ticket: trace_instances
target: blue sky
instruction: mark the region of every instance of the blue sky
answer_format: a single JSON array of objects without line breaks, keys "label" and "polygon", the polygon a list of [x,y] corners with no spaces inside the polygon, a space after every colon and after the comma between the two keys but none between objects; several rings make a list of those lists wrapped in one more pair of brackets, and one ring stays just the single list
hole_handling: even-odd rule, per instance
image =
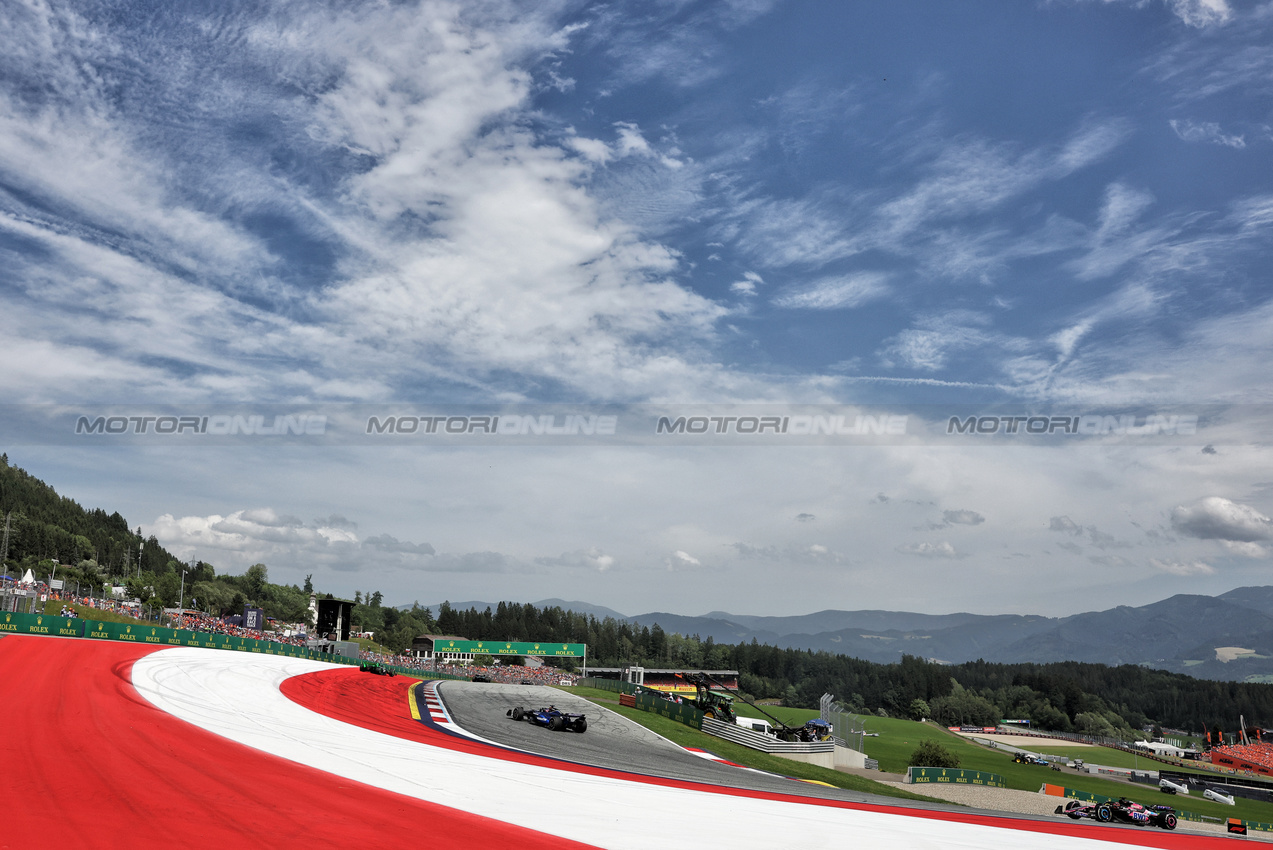
[{"label": "blue sky", "polygon": [[[927,405],[1003,404],[1083,413],[1103,404],[1170,412],[1174,404],[1229,411],[1194,439],[1142,446],[1123,442],[962,448],[908,440],[880,446],[466,448],[61,446],[13,444],[11,458],[82,502],[120,510],[177,551],[235,573],[259,559],[282,581],[313,573],[338,593],[377,588],[391,599],[578,597],[626,611],[797,613],[826,606],[1065,613],[1086,608],[1098,587],[1113,605],[1268,582],[1271,497],[1266,420],[1242,406],[1269,402],[1273,239],[1273,4],[1232,0],[852,3],[775,2],[421,3],[16,3],[0,48],[0,298],[5,308],[2,386],[10,403],[88,410],[95,405],[620,404],[884,405],[915,414]],[[801,590],[776,603],[766,585],[773,574],[799,576]],[[1038,577],[1068,575],[1066,590],[1040,595]]]}]

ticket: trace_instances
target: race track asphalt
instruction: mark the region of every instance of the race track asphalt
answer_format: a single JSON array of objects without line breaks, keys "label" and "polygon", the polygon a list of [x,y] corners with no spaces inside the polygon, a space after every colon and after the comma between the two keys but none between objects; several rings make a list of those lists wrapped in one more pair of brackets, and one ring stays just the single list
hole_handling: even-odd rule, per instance
[{"label": "race track asphalt", "polygon": [[[439,685],[439,693],[457,725],[479,736],[502,745],[556,759],[643,775],[720,786],[818,798],[896,805],[899,800],[805,782],[749,770],[699,757],[649,730],[608,709],[558,689],[542,686],[487,683],[445,682]],[[534,709],[552,704],[569,713],[585,713],[589,723],[586,733],[552,732],[528,721],[514,722],[505,712],[515,706]],[[951,811],[955,807],[936,804],[924,807]]]}]

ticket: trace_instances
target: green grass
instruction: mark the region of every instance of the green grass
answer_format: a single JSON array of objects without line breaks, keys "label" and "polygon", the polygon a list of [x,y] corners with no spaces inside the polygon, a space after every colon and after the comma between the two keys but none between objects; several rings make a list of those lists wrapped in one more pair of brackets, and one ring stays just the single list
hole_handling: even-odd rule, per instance
[{"label": "green grass", "polygon": [[777,774],[824,783],[845,789],[903,799],[922,800],[931,799],[858,776],[765,754],[715,737],[656,714],[618,705],[618,693],[585,687],[563,687],[559,689],[602,705],[681,746],[705,749],[736,763]]},{"label": "green grass", "polygon": [[[820,713],[814,710],[791,708],[779,706],[763,706],[765,712],[788,726],[796,727],[803,726],[807,721],[818,717]],[[769,718],[753,707],[740,701],[735,701],[734,705],[738,716],[769,720]]]},{"label": "green grass", "polygon": [[393,651],[375,642],[374,640],[362,638],[353,638],[353,641],[359,645],[361,650],[374,652],[389,656],[396,655]]},{"label": "green grass", "polygon": [[47,616],[58,616],[64,605],[75,611],[77,616],[83,619],[101,622],[122,623],[134,624],[148,622],[129,616],[90,607],[76,603],[69,603],[51,599],[44,603],[43,614]]},{"label": "green grass", "polygon": [[1104,747],[1031,746],[1021,748],[1042,754],[1063,756],[1071,760],[1078,759],[1106,766],[1150,771],[1170,767],[1157,761],[1120,750]]},{"label": "green grass", "polygon": [[[1169,797],[1152,786],[1134,785],[1071,770],[1054,771],[1045,766],[1016,764],[1006,751],[984,747],[962,738],[937,725],[867,716],[864,720],[867,730],[881,733],[878,738],[865,738],[867,755],[880,761],[881,769],[891,772],[904,772],[910,755],[921,740],[934,740],[958,756],[962,768],[991,772],[1003,776],[1008,788],[1037,792],[1042,784],[1049,783],[1110,797],[1126,796],[1143,803],[1164,803],[1198,814],[1220,818],[1237,817],[1252,821],[1273,822],[1273,804],[1238,798],[1234,807],[1210,801],[1194,795]],[[1088,762],[1113,766],[1132,766],[1115,764],[1116,758],[1133,755],[1105,748],[1069,748],[1075,750],[1086,749],[1087,754],[1078,756]],[[1156,770],[1165,765],[1142,758],[1137,764],[1147,770]]]}]

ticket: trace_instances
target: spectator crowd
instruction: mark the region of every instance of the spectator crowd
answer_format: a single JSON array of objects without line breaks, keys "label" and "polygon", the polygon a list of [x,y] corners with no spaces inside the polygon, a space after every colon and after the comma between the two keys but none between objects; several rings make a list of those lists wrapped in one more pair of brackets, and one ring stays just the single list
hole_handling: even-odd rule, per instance
[{"label": "spectator crowd", "polygon": [[1228,757],[1237,762],[1242,762],[1264,768],[1262,772],[1273,771],[1273,743],[1257,742],[1243,744],[1217,745],[1212,747],[1213,763],[1217,753]]}]

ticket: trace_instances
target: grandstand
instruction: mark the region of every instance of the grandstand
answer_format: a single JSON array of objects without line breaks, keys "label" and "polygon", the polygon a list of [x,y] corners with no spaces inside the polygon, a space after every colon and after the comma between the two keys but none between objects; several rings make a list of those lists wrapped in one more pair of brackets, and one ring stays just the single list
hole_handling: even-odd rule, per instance
[{"label": "grandstand", "polygon": [[1253,743],[1213,746],[1210,751],[1211,764],[1235,770],[1273,776],[1273,743],[1253,742]]}]

